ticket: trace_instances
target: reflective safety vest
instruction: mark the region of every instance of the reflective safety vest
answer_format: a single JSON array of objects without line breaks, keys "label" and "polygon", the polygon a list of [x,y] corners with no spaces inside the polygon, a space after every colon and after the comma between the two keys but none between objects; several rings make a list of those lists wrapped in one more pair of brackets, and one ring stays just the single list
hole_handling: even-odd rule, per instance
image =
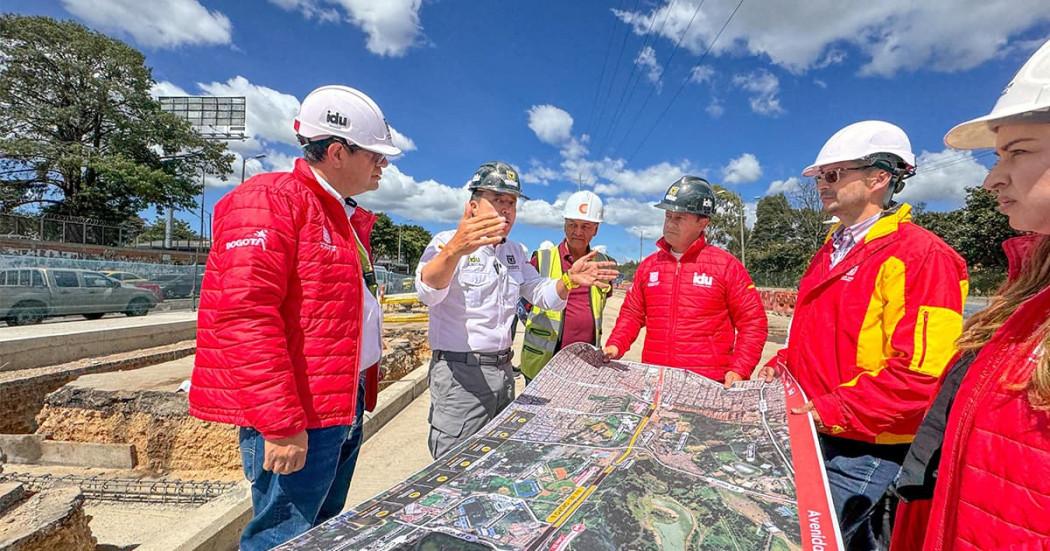
[{"label": "reflective safety vest", "polygon": [[[563,310],[544,310],[534,305],[529,313],[526,322],[520,370],[529,379],[533,379],[552,357],[559,346],[564,316]],[[559,247],[554,247],[536,251],[538,265],[537,272],[551,279],[559,279],[563,276]],[[604,291],[596,286],[590,286],[590,303],[595,326],[595,341],[591,344],[600,345],[602,333],[602,315],[609,291]],[[613,260],[606,255],[600,253],[594,258],[596,262]]]}]

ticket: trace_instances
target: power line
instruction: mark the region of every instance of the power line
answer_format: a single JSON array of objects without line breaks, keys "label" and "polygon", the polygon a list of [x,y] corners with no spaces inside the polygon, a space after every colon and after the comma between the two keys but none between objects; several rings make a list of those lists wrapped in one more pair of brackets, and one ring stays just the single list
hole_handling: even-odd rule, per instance
[{"label": "power line", "polygon": [[934,170],[938,170],[968,162],[986,158],[995,152],[992,150],[985,150],[974,154],[961,153],[957,157],[941,159],[932,163],[919,166],[916,170],[916,174],[924,174]]},{"label": "power line", "polygon": [[[594,118],[595,110],[602,87],[611,52],[614,39],[614,32],[611,31],[615,28],[615,17],[613,22],[610,26],[609,38],[600,75],[599,80],[596,86],[594,97],[592,101],[591,108],[588,116],[586,128],[589,130],[593,124]],[[618,7],[621,12],[625,0],[620,0]],[[626,31],[629,33],[629,26]]]},{"label": "power line", "polygon": [[699,67],[709,54],[718,40],[735,16],[745,0],[740,0],[725,22],[722,26],[698,61],[689,71],[676,92],[670,101],[654,122],[642,140],[627,159],[628,164],[633,159],[648,140],[659,124],[669,111],[689,81],[694,70]]},{"label": "power line", "polygon": [[[677,40],[671,53],[665,63],[665,70],[669,69],[676,53],[685,37],[688,33],[699,12],[706,0],[701,0],[695,9],[688,24]],[[637,111],[631,123],[628,127],[622,139],[618,141],[613,151],[618,150],[626,141],[632,130],[636,125],[646,107],[656,91],[655,85],[650,90],[642,104],[641,108]],[[693,71],[690,69],[690,78]]]},{"label": "power line", "polygon": [[[607,131],[603,135],[602,139],[600,140],[601,145],[605,145],[613,130],[620,120],[622,109],[624,102],[628,95],[628,91],[631,91],[630,97],[633,97],[633,91],[637,82],[636,75],[640,78],[640,74],[637,70],[638,66],[637,58],[632,63],[630,73],[623,89],[616,107],[611,114],[611,121]],[[666,11],[660,29],[653,33],[653,28],[657,18],[656,11],[654,11],[649,27],[643,37],[642,47],[640,51],[644,51],[652,45],[652,37],[661,32],[666,23],[669,18],[673,6],[677,0],[671,0]],[[598,146],[599,141],[595,141],[595,151],[601,151]]]},{"label": "power line", "polygon": [[[612,77],[609,82],[608,93],[606,93],[603,100],[600,95],[597,117],[592,121],[596,126],[589,126],[587,133],[593,136],[592,130],[596,133],[599,127],[605,107],[611,95],[611,91],[618,75],[626,45],[630,33],[631,25],[625,25],[623,37],[621,43],[619,52]],[[637,0],[635,4],[635,12],[638,8],[642,0]]]}]

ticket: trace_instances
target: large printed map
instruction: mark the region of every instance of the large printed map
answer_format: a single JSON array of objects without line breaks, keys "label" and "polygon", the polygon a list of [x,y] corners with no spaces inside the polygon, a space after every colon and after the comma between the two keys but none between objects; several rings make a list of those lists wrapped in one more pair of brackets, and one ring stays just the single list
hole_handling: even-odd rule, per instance
[{"label": "large printed map", "polygon": [[449,550],[453,549],[594,550],[760,550],[837,549],[837,540],[810,422],[786,414],[787,402],[803,400],[791,381],[746,382],[726,391],[722,385],[684,370],[627,362],[602,363],[600,352],[586,345],[572,345],[559,353],[514,403],[472,438],[399,485],[283,546],[286,550]]}]

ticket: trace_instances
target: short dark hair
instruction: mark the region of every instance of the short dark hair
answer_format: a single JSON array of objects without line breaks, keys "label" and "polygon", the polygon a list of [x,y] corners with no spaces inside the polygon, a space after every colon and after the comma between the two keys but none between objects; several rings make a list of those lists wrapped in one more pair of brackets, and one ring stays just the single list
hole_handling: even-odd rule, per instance
[{"label": "short dark hair", "polygon": [[309,162],[315,163],[324,161],[327,156],[327,151],[329,146],[334,143],[340,143],[346,146],[353,152],[360,148],[358,145],[352,144],[341,138],[333,136],[313,141],[309,141],[305,138],[298,136],[299,140],[302,145],[303,153],[303,157]]}]

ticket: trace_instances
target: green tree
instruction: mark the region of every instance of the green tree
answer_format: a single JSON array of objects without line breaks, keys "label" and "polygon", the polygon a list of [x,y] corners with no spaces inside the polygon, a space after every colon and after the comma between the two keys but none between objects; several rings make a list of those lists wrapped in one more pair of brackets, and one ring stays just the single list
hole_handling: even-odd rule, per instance
[{"label": "green tree", "polygon": [[394,223],[390,217],[384,213],[377,213],[377,220],[372,232],[371,241],[373,252],[377,258],[392,260],[398,260],[398,242],[400,230],[401,260],[409,266],[410,271],[414,269],[424,250],[432,238],[432,234],[421,226],[415,225],[401,225]]},{"label": "green tree", "polygon": [[159,104],[149,96],[154,81],[141,53],[125,44],[72,22],[4,14],[0,19],[0,124],[4,131],[0,141],[0,212],[32,206],[43,212],[89,217],[111,224],[122,224],[150,205],[191,208],[199,192],[202,169],[223,177],[230,173],[233,156],[225,153],[225,143],[205,140],[187,122],[160,110]]},{"label": "green tree", "polygon": [[717,184],[713,186],[717,198],[716,209],[706,230],[706,235],[709,242],[726,250],[738,258],[742,258],[742,247],[750,245],[750,231],[745,227],[741,233],[741,220],[744,213],[744,203],[741,196]]},{"label": "green tree", "polygon": [[1018,235],[1009,225],[1007,217],[998,211],[994,195],[979,187],[968,188],[965,206],[958,210],[947,212],[928,212],[920,208],[913,221],[935,233],[956,250],[966,260],[970,274],[971,290],[977,294],[985,294],[994,291],[1005,278],[1007,261],[1001,245],[1005,240]]},{"label": "green tree", "polygon": [[[165,216],[159,216],[151,223],[146,225],[143,231],[137,235],[137,239],[141,241],[148,241],[163,240],[165,236]],[[190,223],[180,219],[174,218],[172,226],[172,240],[197,240],[200,234],[194,229]]]}]

